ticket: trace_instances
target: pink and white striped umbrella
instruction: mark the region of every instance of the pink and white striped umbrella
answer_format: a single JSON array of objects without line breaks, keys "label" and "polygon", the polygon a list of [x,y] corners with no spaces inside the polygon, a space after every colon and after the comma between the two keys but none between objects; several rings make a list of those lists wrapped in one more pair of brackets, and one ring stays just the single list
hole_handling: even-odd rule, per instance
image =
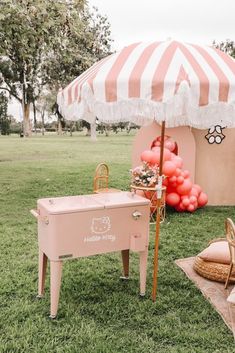
[{"label": "pink and white striped umbrella", "polygon": [[235,128],[235,60],[221,51],[211,47],[188,44],[172,41],[165,42],[135,43],[124,48],[120,51],[107,57],[94,65],[73,81],[64,89],[59,92],[57,100],[61,111],[65,118],[72,120],[84,119],[92,123],[97,116],[103,122],[131,121],[140,125],[155,120],[160,123],[165,120],[167,127],[186,125],[198,128],[208,128],[217,124]]}]

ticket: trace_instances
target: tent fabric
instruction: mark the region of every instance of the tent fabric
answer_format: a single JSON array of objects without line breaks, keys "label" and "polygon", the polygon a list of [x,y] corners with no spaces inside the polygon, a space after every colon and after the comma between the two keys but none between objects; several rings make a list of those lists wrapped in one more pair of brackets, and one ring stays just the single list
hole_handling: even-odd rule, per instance
[{"label": "tent fabric", "polygon": [[142,42],[132,44],[98,62],[74,80],[65,88],[58,93],[57,101],[62,115],[69,120],[83,119],[93,123],[97,117],[102,122],[110,123],[130,121],[140,125],[144,125],[155,120],[159,123],[165,121],[167,127],[183,126],[187,125],[193,127],[204,129],[217,125],[224,127],[235,127],[235,60],[221,51],[212,47],[189,44],[173,41],[146,43]]}]

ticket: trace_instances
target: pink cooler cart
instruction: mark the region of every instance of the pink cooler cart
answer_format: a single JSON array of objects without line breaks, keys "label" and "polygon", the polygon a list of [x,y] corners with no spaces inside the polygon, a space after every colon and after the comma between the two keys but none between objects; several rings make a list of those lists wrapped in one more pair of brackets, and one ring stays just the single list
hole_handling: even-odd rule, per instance
[{"label": "pink cooler cart", "polygon": [[44,293],[44,287],[47,261],[49,258],[50,264],[50,298],[51,302],[50,317],[55,318],[57,314],[62,272],[62,265],[64,260],[117,251],[121,251],[124,271],[124,278],[128,278],[129,272],[129,250],[139,252],[140,258],[140,295],[145,296],[147,262],[149,235],[149,225],[150,201],[131,192],[118,192],[116,193],[110,193],[51,198],[40,199],[37,203],[37,210],[31,210],[31,213],[38,219],[39,268],[38,297],[42,297]]}]

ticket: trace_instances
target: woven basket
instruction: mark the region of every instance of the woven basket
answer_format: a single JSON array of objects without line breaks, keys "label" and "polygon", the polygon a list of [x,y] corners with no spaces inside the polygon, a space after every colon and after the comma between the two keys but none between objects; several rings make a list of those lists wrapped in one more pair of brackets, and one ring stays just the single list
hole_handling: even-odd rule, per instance
[{"label": "woven basket", "polygon": [[[229,269],[229,265],[225,264],[217,263],[215,262],[205,261],[201,258],[197,256],[196,255],[195,260],[193,267],[196,272],[200,275],[211,280],[219,282],[224,282],[226,281]],[[229,282],[235,282],[235,269],[233,269]]]}]

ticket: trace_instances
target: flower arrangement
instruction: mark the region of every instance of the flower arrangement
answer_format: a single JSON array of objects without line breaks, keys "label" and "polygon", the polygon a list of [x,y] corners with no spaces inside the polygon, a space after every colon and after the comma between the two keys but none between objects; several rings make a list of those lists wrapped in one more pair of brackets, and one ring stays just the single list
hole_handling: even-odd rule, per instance
[{"label": "flower arrangement", "polygon": [[159,169],[156,165],[154,166],[150,166],[147,162],[143,162],[143,165],[142,165],[130,170],[132,175],[132,184],[136,186],[149,187],[154,187],[157,183],[158,181]]}]

